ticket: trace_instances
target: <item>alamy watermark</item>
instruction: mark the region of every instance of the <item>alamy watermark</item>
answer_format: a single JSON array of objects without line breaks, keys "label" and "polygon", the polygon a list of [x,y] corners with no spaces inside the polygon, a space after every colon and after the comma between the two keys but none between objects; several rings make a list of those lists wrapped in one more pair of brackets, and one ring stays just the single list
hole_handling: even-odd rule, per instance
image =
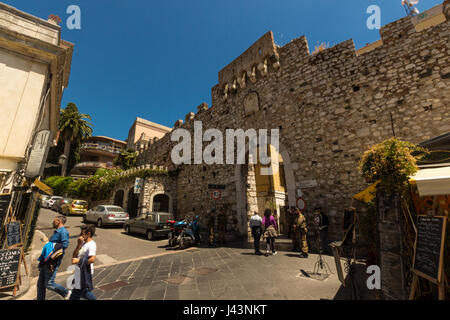
[{"label": "alamy watermark", "polygon": [[367,27],[369,30],[378,29],[378,31],[381,27],[381,8],[377,5],[371,5],[367,8],[366,13],[370,15],[366,22]]},{"label": "alamy watermark", "polygon": [[81,10],[79,6],[77,5],[71,5],[67,7],[66,13],[71,16],[69,16],[66,21],[66,25],[69,30],[75,30],[73,29],[80,30],[81,28]]},{"label": "alamy watermark", "polygon": [[[202,121],[194,121],[194,134],[193,139],[188,129],[178,128],[173,131],[170,139],[179,143],[171,150],[171,158],[173,163],[177,165],[184,164],[206,164],[210,165],[215,164],[246,164],[247,139],[248,141],[248,164],[253,164],[270,165],[270,167],[261,167],[261,175],[272,175],[278,172],[279,129],[270,129],[270,147],[278,153],[274,156],[271,156],[268,151],[269,143],[268,129],[250,129],[245,131],[241,129],[225,129],[225,140],[222,132],[218,129],[208,129],[203,133]],[[206,146],[203,150],[203,142],[212,142]],[[238,152],[235,158],[235,150]],[[225,152],[225,162],[224,159],[224,150]]]},{"label": "alamy watermark", "polygon": [[367,268],[366,273],[371,275],[367,278],[366,284],[368,289],[371,290],[377,289],[381,289],[381,271],[379,266],[375,265],[372,265]]}]

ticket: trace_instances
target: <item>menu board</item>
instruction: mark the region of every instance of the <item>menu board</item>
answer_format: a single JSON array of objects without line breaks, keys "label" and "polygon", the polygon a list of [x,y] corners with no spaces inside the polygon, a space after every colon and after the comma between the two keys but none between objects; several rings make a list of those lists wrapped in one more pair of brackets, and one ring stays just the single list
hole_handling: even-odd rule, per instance
[{"label": "menu board", "polygon": [[439,282],[441,278],[443,253],[445,237],[446,217],[441,217],[423,216],[419,215],[417,223],[417,235],[415,249],[414,266],[414,270],[422,276],[434,282]]},{"label": "menu board", "polygon": [[17,281],[17,277],[19,272],[20,261],[22,249],[18,248],[16,249],[0,250],[0,288],[5,288],[15,286]]},{"label": "menu board", "polygon": [[7,234],[6,232],[7,238],[7,246],[10,247],[16,244],[22,243],[21,228],[21,224],[18,220],[17,222],[12,222],[8,223],[6,228],[7,230]]},{"label": "menu board", "polygon": [[0,224],[1,224],[3,220],[7,215],[7,211],[11,200],[11,195],[9,194],[5,194],[7,195],[0,195]]}]

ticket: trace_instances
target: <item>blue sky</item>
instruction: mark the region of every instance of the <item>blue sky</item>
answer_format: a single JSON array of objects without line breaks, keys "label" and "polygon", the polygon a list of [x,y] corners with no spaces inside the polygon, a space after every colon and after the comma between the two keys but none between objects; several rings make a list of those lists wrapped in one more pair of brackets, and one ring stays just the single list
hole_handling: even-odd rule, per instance
[{"label": "blue sky", "polygon": [[[277,44],[282,45],[305,34],[311,49],[321,41],[334,45],[352,38],[357,48],[379,39],[379,30],[369,30],[366,26],[368,5],[377,4],[381,9],[381,26],[405,16],[405,12],[399,0],[283,0],[164,0],[158,1],[124,0],[1,0],[13,7],[44,19],[54,13],[62,18],[62,38],[75,44],[69,87],[65,90],[62,103],[63,109],[69,101],[76,103],[81,112],[91,114],[94,135],[104,135],[119,139],[126,139],[131,125],[137,116],[171,127],[177,119],[182,119],[204,101],[211,105],[211,88],[218,83],[218,72],[237,57],[267,31],[272,30]],[[81,30],[70,30],[66,28],[67,6],[77,4],[81,9]],[[423,11],[443,2],[443,0],[422,0],[417,7]]]}]

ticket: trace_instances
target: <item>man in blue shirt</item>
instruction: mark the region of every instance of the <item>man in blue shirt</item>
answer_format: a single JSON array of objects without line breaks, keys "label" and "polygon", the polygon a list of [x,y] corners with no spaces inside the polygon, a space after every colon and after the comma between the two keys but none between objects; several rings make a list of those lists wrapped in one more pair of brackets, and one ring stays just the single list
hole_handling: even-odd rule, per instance
[{"label": "man in blue shirt", "polygon": [[66,219],[64,216],[59,216],[54,219],[53,224],[53,228],[56,229],[53,234],[49,241],[53,243],[59,243],[62,245],[64,253],[58,261],[53,271],[48,264],[44,263],[39,263],[39,278],[37,284],[37,300],[45,300],[46,289],[52,290],[60,295],[64,298],[68,298],[69,292],[67,289],[60,285],[55,283],[55,277],[65,252],[69,245],[69,233],[64,226]]}]

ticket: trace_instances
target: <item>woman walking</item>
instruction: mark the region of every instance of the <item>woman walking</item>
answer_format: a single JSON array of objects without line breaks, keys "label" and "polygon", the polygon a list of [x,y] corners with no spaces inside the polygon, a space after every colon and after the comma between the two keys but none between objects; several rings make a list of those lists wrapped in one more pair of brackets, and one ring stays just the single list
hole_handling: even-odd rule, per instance
[{"label": "woman walking", "polygon": [[277,253],[275,250],[275,238],[278,236],[277,231],[277,224],[275,219],[271,214],[271,210],[267,208],[264,212],[264,216],[262,220],[262,224],[264,228],[264,239],[266,239],[267,252],[267,257],[272,251],[272,255],[276,255]]}]

